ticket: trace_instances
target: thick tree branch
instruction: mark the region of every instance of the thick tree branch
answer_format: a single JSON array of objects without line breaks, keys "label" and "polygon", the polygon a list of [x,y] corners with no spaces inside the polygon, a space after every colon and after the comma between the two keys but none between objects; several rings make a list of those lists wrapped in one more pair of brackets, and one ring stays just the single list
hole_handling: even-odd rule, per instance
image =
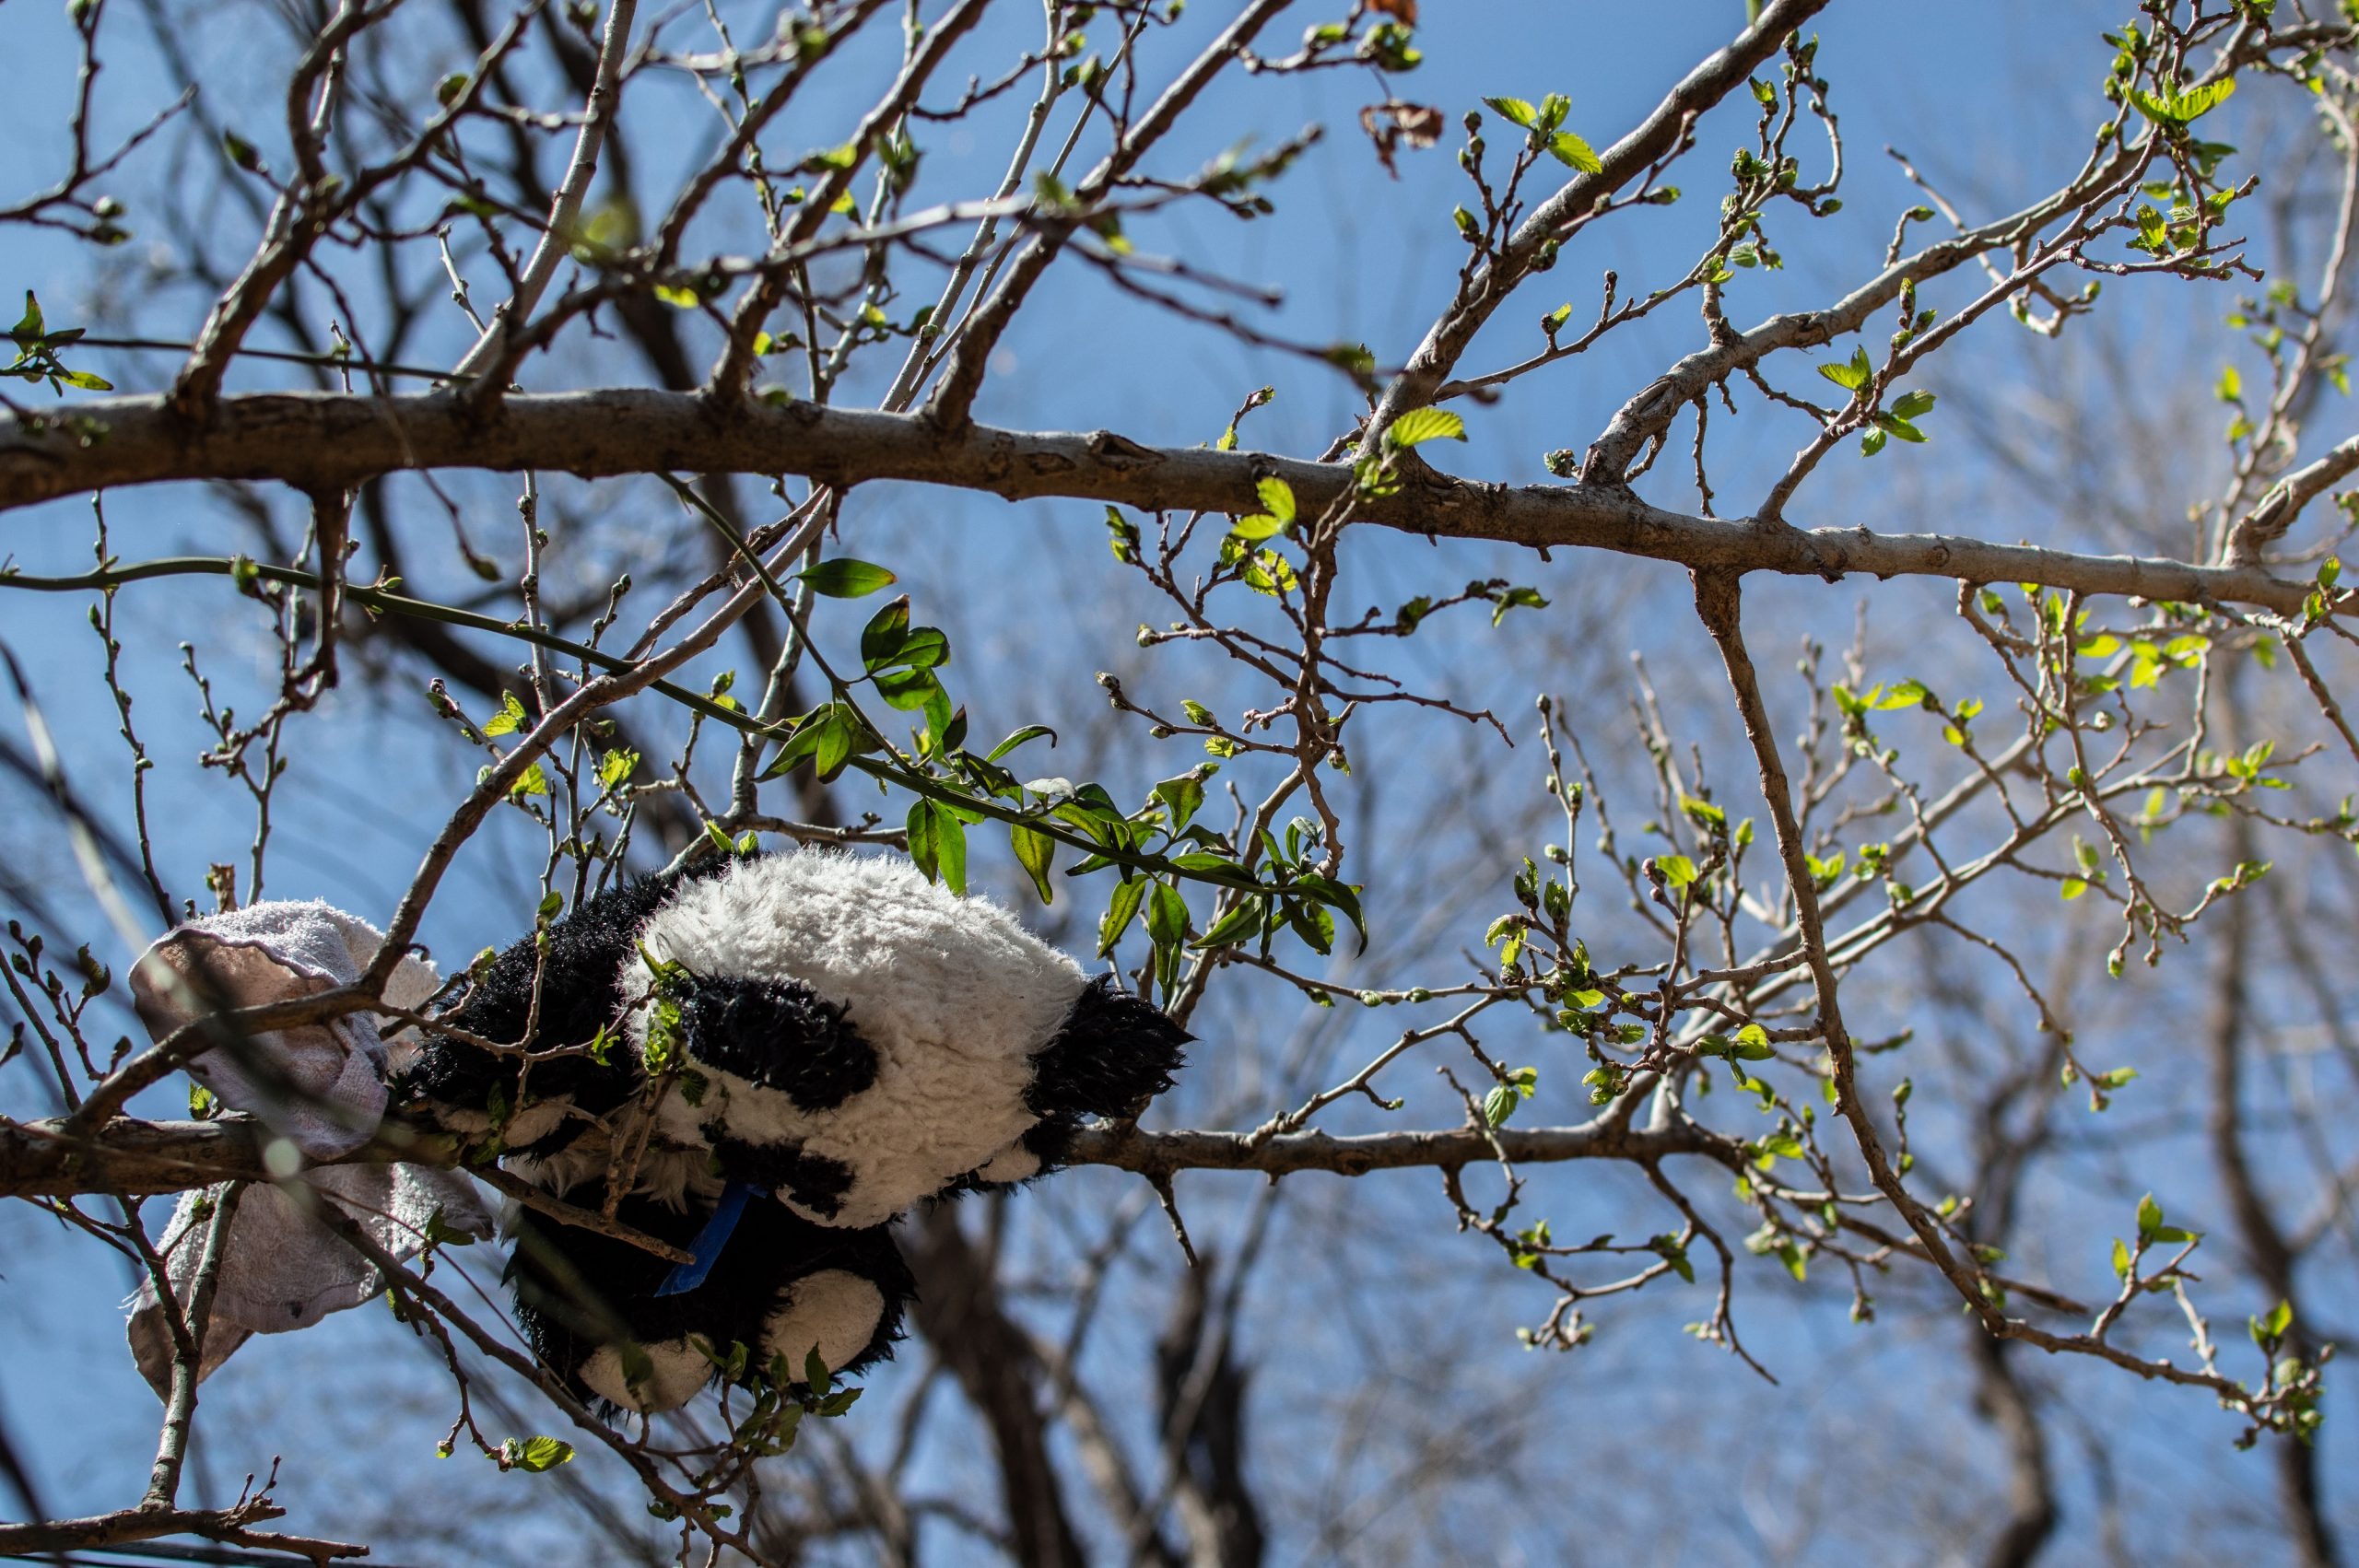
[{"label": "thick tree branch", "polygon": [[[1016,432],[976,425],[952,436],[923,417],[794,404],[718,410],[691,393],[616,390],[512,397],[484,416],[446,394],[381,399],[307,392],[226,397],[204,427],[176,419],[161,396],[90,400],[66,418],[0,421],[0,510],[125,485],[209,479],[277,480],[307,490],[353,486],[389,472],[449,468],[560,471],[585,477],[676,472],[803,474],[836,486],[889,478],[993,493],[1008,499],[1068,497],[1158,509],[1254,510],[1259,477],[1285,478],[1307,513],[1325,510],[1352,485],[1349,467],[1250,452],[1144,446],[1115,433]],[[1599,548],[1715,571],[1818,575],[1933,576],[1978,582],[2029,581],[2078,591],[2200,603],[2239,603],[2295,614],[2311,588],[2251,567],[2209,568],[2177,560],[2082,554],[1944,534],[1906,534],[1698,518],[1654,507],[1615,486],[1507,486],[1426,474],[1392,497],[1353,501],[1353,519],[1436,537],[1485,539],[1531,546]]]},{"label": "thick tree branch", "polygon": [[[1590,1159],[1648,1160],[1688,1153],[1741,1162],[1747,1156],[1741,1141],[1684,1122],[1659,1129],[1592,1122],[1579,1127],[1481,1129],[1457,1129],[1356,1135],[1307,1131],[1259,1139],[1248,1132],[1091,1128],[1076,1135],[1071,1163],[1109,1165],[1156,1177],[1189,1169],[1249,1171],[1275,1176],[1313,1171],[1356,1176],[1377,1170],[1477,1164],[1506,1155],[1518,1164]],[[234,1117],[215,1121],[150,1122],[120,1117],[88,1137],[75,1134],[62,1121],[0,1122],[0,1198],[61,1197],[100,1191],[139,1195],[168,1193],[223,1181],[274,1179],[262,1155],[266,1137],[252,1120]],[[373,1141],[330,1164],[367,1164],[396,1161],[450,1168],[459,1158],[454,1139],[394,1122]]]}]

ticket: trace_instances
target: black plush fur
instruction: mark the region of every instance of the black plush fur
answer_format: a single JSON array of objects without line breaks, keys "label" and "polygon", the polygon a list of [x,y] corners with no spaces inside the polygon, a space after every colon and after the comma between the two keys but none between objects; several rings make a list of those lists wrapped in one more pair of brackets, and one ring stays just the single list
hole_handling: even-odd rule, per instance
[{"label": "black plush fur", "polygon": [[805,1112],[829,1111],[874,1084],[879,1069],[875,1051],[845,1017],[846,1010],[798,982],[718,976],[688,977],[679,996],[686,1048],[690,1059],[782,1093]]},{"label": "black plush fur", "polygon": [[[674,1265],[636,1246],[523,1210],[517,1212],[514,1253],[508,1272],[517,1301],[519,1319],[537,1354],[585,1399],[596,1398],[577,1377],[581,1367],[600,1347],[626,1342],[648,1344],[699,1334],[724,1356],[734,1342],[749,1347],[749,1370],[761,1371],[763,1321],[783,1303],[795,1281],[830,1269],[857,1273],[875,1283],[886,1306],[869,1346],[836,1373],[855,1373],[890,1355],[915,1283],[886,1226],[855,1230],[813,1225],[767,1196],[753,1196],[702,1284],[676,1295],[655,1295]],[[679,1246],[689,1246],[710,1215],[709,1205],[682,1213],[646,1198],[630,1198],[619,1204],[616,1218]],[[590,1183],[562,1197],[594,1212],[603,1199],[602,1183]],[[803,1381],[798,1360],[791,1368],[791,1382]]]},{"label": "black plush fur", "polygon": [[1023,1138],[1024,1146],[1040,1157],[1044,1169],[1061,1161],[1083,1116],[1120,1119],[1135,1117],[1153,1097],[1170,1087],[1191,1036],[1149,1002],[1118,987],[1111,976],[1100,975],[1085,987],[1055,1036],[1033,1057],[1034,1077],[1026,1093],[1026,1106],[1041,1120]]},{"label": "black plush fur", "polygon": [[852,1187],[856,1174],[840,1161],[804,1151],[799,1144],[767,1145],[718,1137],[712,1142],[713,1156],[722,1174],[728,1179],[745,1182],[771,1193],[783,1192],[814,1212],[831,1216],[840,1210],[842,1198]]},{"label": "black plush fur", "polygon": [[[616,1045],[604,1066],[585,1055],[551,1057],[532,1063],[525,1087],[535,1100],[567,1097],[584,1111],[601,1116],[626,1102],[637,1090],[642,1075],[620,1033],[625,981],[639,963],[635,945],[640,930],[683,882],[720,873],[730,862],[716,855],[678,873],[654,876],[611,887],[550,927],[545,962],[533,936],[512,943],[470,983],[448,1023],[475,1036],[506,1043],[521,1042],[531,1016],[535,978],[539,978],[540,1002],[534,1049],[585,1046],[604,1027],[615,1032]],[[516,1057],[492,1055],[457,1041],[428,1037],[415,1065],[393,1088],[397,1098],[484,1110],[496,1090],[511,1107],[520,1107],[525,1064]],[[587,1124],[570,1117],[541,1141],[512,1152],[546,1157],[571,1142]]]}]

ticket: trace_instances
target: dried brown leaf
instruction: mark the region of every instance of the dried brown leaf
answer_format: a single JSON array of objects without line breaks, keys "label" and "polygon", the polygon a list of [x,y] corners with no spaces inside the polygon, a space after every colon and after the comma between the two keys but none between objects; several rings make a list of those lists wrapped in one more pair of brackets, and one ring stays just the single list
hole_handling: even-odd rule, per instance
[{"label": "dried brown leaf", "polygon": [[[1447,123],[1441,109],[1392,99],[1363,109],[1358,116],[1364,130],[1370,137],[1380,163],[1394,179],[1399,178],[1393,154],[1400,146],[1419,151],[1436,146]],[[1405,1],[1414,12],[1414,0]]]}]

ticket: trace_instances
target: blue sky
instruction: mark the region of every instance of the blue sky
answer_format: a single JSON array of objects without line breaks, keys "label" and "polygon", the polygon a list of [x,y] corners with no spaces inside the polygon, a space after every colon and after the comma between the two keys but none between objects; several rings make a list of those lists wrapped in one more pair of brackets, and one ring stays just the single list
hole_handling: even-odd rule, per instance
[{"label": "blue sky", "polygon": [[[1363,1379],[1409,1428],[1471,1397],[1510,1402],[1577,1457],[1500,1550],[1550,1562],[1584,1512],[1637,1532],[1654,1452],[1719,1479],[1663,1560],[1865,1560],[1900,1519],[1959,1519],[1993,1482],[1995,1448],[1966,1408],[1955,1311],[1923,1290],[1886,1285],[1887,1321],[1865,1332],[1844,1322],[1839,1295],[1747,1275],[1751,1340],[1787,1384],[1775,1391],[1677,1333],[1695,1307],[1654,1293],[1601,1312],[1601,1342],[1573,1359],[1530,1358],[1510,1339],[1546,1303],[1450,1229],[1427,1174],[1344,1183],[1312,1177],[1286,1212],[1290,1258],[1258,1295],[1247,1347],[1272,1359],[1262,1384],[1267,1452],[1312,1455],[1332,1440],[1329,1391]],[[1626,784],[1623,655],[1642,650],[1669,700],[1718,691],[1677,571],[1560,552],[1555,559],[1385,535],[1355,540],[1343,599],[1391,606],[1432,585],[1497,574],[1539,586],[1553,604],[1504,628],[1438,624],[1387,667],[1498,711],[1520,742],[1512,753],[1437,716],[1371,720],[1371,904],[1403,922],[1444,894],[1499,896],[1542,771],[1528,722],[1534,690],[1567,692]],[[1741,321],[1823,298],[1878,265],[1895,210],[1918,199],[1882,149],[1897,145],[1978,216],[2014,208],[2078,164],[2110,12],[2079,5],[1837,6],[1820,57],[1848,137],[1844,213],[1821,222],[1777,218],[1786,271],[1741,276],[1731,307]],[[1265,144],[1315,122],[1328,134],[1275,191],[1277,216],[1241,225],[1197,210],[1134,224],[1133,240],[1285,295],[1272,327],[1311,342],[1360,341],[1397,363],[1446,299],[1456,264],[1454,136],[1386,179],[1354,124],[1367,81],[1341,74],[1222,81],[1159,165],[1184,173],[1249,134]],[[1102,509],[874,486],[847,512],[845,549],[892,564],[958,649],[957,686],[983,731],[1039,720],[1085,737],[1102,722],[1093,671],[1114,667],[1164,702],[1235,689],[1219,669],[1132,649],[1129,627],[1165,616],[1104,557]],[[1035,428],[1109,427],[1147,443],[1210,441],[1253,387],[1279,389],[1247,427],[1246,445],[1315,454],[1358,406],[1339,377],[1144,311],[1082,269],[1056,272],[1007,344],[978,415]],[[357,1484],[411,1499],[473,1462],[430,1458],[448,1413],[409,1339],[378,1308],[246,1349],[206,1392],[229,1422],[204,1444],[208,1491],[283,1450],[299,1526],[350,1516]],[[152,1442],[153,1404],[124,1354],[114,1304],[128,1276],[18,1205],[0,1213],[0,1410],[45,1435],[36,1459],[55,1506],[95,1509],[135,1493]],[[274,895],[323,897],[381,920],[475,762],[442,746],[414,676],[331,698],[290,780],[271,862]],[[1455,116],[1488,94],[1570,96],[1572,127],[1600,145],[1639,118],[1670,79],[1737,25],[1735,0],[1651,6],[1426,1],[1428,65],[1393,86]],[[2214,331],[2224,295],[2158,283],[2118,291],[2117,326],[2049,345],[1999,321],[1925,377],[1953,409],[1976,397],[2004,410],[2061,387],[2175,417],[2192,402],[2201,435],[2155,457],[2157,493],[2190,498],[2217,469],[2202,389],[2233,343]],[[2269,1480],[2202,1398],[2074,1366],[2053,1372],[2066,1420],[2103,1434],[2114,1472],[2063,1458],[2068,1558],[2095,1555],[2095,1490],[2119,1485],[2142,1551],[2254,1539]],[[127,680],[154,752],[167,880],[194,893],[207,863],[241,858],[252,821],[236,789],[192,766],[204,739],[177,666],[186,639],[224,689],[252,703],[272,677],[267,624],[222,583],[146,585],[120,600]],[[1835,462],[1798,510],[1802,521],[1971,530],[2112,549],[2103,526],[2008,486],[1937,412],[1930,448]],[[1543,482],[1543,452],[1584,442],[1612,409],[1700,338],[1694,312],[1677,307],[1479,409],[1444,467],[1516,484]],[[1584,319],[1608,267],[1629,287],[1675,275],[1704,244],[1742,109],[1706,122],[1679,205],[1601,226],[1565,253],[1549,297],[1519,296],[1466,358],[1479,371],[1531,352],[1537,313],[1564,299]],[[0,637],[27,666],[82,789],[119,802],[124,769],[80,602],[0,600]],[[152,240],[140,217],[171,173],[169,135],[123,174],[136,239],[106,263],[19,228],[0,241],[0,297],[37,288],[53,324],[112,325]],[[0,57],[22,62],[0,102],[0,143],[17,153],[0,197],[48,178],[72,81],[58,6],[0,6]],[[2067,1156],[2033,1205],[2063,1235],[2189,1158],[2192,1084],[2162,1072],[2130,1163],[2098,1148]],[[424,934],[446,956],[506,938],[529,916],[537,850],[512,822],[464,855]],[[1256,992],[1216,1016],[1232,1047],[1203,1055],[1180,1112],[1260,1118],[1272,1085],[1240,1059],[1273,1052],[1298,1022]],[[233,526],[218,503],[187,487],[109,497],[115,550],[127,557],[217,549]],[[1734,508],[1802,442],[1797,423],[1751,404],[1715,433],[1714,484]],[[135,123],[170,95],[129,7],[112,18],[99,140]],[[30,571],[76,570],[89,556],[88,505],[66,501],[0,518],[0,551]],[[1561,1235],[1631,1223],[1632,1172],[1549,1172],[1535,1181]],[[1041,1190],[1016,1222],[1042,1255],[1131,1189],[1109,1173],[1078,1173]],[[1014,107],[934,142],[924,178],[962,195],[997,176]],[[1896,659],[1955,657],[1924,626],[1947,614],[1940,586],[1876,592],[1876,648]],[[672,511],[644,488],[551,484],[552,494],[616,539],[671,526]],[[1842,640],[1860,586],[1766,585],[1755,614]],[[1894,1498],[1812,1515],[1796,1501],[1862,1444],[1888,1455]],[[263,23],[235,8],[199,34],[208,70],[262,89],[279,56],[252,42]],[[514,569],[512,483],[458,477],[449,485],[476,545]],[[634,123],[650,180],[707,145],[684,102],[677,135],[656,117]],[[874,87],[851,60],[804,106],[816,146]],[[1191,1222],[1232,1235],[1252,1183],[1191,1179]],[[88,913],[47,825],[18,841],[66,908]],[[529,371],[535,388],[642,373],[579,356]],[[202,306],[183,291],[140,309],[142,330],[185,336]],[[1168,751],[1108,765],[1119,795],[1194,760]],[[2038,1258],[2065,1289],[2103,1289],[2101,1254]],[[97,360],[125,391],[159,385],[168,355]],[[1156,1322],[1151,1276],[1131,1301],[1144,1323],[1102,1352],[1112,1368]],[[1531,1504],[1496,1475],[1467,1483],[1460,1507]],[[464,344],[449,314],[406,357],[451,359]],[[2353,1400],[2339,1391],[2328,1441],[2349,1473]],[[1455,1117],[1439,1088],[1403,1078],[1427,1121]],[[1648,494],[1675,507],[1692,500],[1668,462]],[[1063,903],[1039,918],[1071,948],[1085,945]],[[473,1469],[467,1496],[535,1484]],[[1459,1324],[1463,1344],[1425,1346],[1420,1323]],[[1465,936],[1454,930],[1420,970],[1447,973]],[[460,63],[426,51],[410,66],[422,82]],[[1741,755],[1721,749],[1715,776],[1743,788]],[[463,575],[433,566],[422,588],[460,592]],[[213,209],[239,246],[245,218],[226,200]],[[946,1450],[928,1461],[953,1485],[966,1462]],[[1190,26],[1203,37],[1223,7],[1198,0]],[[1382,1034],[1380,1019],[1339,1036],[1343,1050]],[[0,1106],[22,1112],[26,1088],[0,1078]],[[2167,974],[2142,994],[2151,1011],[2175,996]],[[2206,1180],[2189,1164],[2182,1197],[2200,1209]],[[366,1363],[368,1400],[349,1398],[347,1370]],[[251,97],[214,102],[234,124]]]}]

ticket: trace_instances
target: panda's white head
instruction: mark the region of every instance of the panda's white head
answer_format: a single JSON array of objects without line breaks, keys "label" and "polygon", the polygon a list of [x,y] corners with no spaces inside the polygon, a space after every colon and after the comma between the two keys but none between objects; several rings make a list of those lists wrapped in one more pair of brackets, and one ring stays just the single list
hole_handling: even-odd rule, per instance
[{"label": "panda's white head", "polygon": [[950,894],[899,860],[807,851],[740,860],[717,875],[686,883],[648,918],[638,939],[655,964],[680,966],[660,989],[642,964],[629,1024],[633,1043],[645,1050],[651,1011],[670,1000],[684,1071],[660,1113],[667,1140],[712,1147],[727,1176],[771,1188],[794,1211],[831,1226],[873,1226],[964,1180],[1014,1180],[1038,1173],[1082,1115],[1131,1113],[1168,1083],[1186,1035],[1148,1004],[1088,981],[1074,960],[1034,937],[994,903]]}]

